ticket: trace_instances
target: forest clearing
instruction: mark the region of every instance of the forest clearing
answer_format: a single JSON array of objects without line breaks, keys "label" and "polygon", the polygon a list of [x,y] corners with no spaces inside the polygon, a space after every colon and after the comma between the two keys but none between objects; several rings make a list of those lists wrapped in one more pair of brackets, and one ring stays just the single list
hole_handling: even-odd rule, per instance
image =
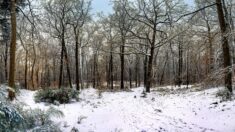
[{"label": "forest clearing", "polygon": [[[105,92],[99,93],[99,91],[91,88],[83,90],[80,94],[80,101],[57,106],[53,105],[64,113],[64,118],[55,118],[54,121],[60,125],[62,131],[69,132],[74,128],[76,128],[82,132],[134,132],[132,131],[141,132],[174,132],[191,132],[195,131],[199,132],[224,132],[222,131],[231,132],[235,131],[234,121],[235,123],[235,101],[221,102],[220,98],[216,97],[216,92],[223,88],[200,89],[200,87],[191,87],[187,90],[185,85],[180,88],[172,86],[165,87],[157,88],[145,97],[143,97],[143,87],[133,89],[129,91]],[[47,109],[51,105],[40,103],[35,103],[33,100],[33,95],[35,92],[24,90],[22,90],[18,100],[23,100],[24,103],[32,108],[36,108]]]},{"label": "forest clearing", "polygon": [[0,0],[0,132],[235,132],[235,96],[234,92],[235,76],[235,0]]}]

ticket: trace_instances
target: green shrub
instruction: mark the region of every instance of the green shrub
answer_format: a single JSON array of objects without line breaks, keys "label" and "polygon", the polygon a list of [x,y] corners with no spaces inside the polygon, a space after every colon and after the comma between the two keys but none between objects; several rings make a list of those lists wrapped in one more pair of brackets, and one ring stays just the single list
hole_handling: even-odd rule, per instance
[{"label": "green shrub", "polygon": [[61,89],[50,89],[40,90],[36,93],[35,97],[35,101],[38,102],[44,102],[57,104],[55,103],[58,102],[61,104],[65,103],[69,103],[72,99],[74,99],[78,101],[79,97],[79,91],[78,91],[74,89],[67,88],[63,88]]},{"label": "green shrub", "polygon": [[2,85],[0,87],[0,131],[17,131],[17,128],[22,128],[23,126],[23,122],[24,118],[22,116],[14,106],[14,105],[9,102],[7,98],[7,92],[8,94],[7,87],[8,86]]},{"label": "green shrub", "polygon": [[232,94],[226,89],[222,89],[224,90],[220,90],[216,93],[216,97],[222,98],[221,99],[221,101],[226,101],[231,100],[232,96]]},{"label": "green shrub", "polygon": [[24,110],[24,112],[22,114],[23,118],[24,116],[25,121],[25,125],[29,128],[37,128],[44,127],[50,125],[51,125],[53,128],[54,124],[51,120],[52,117],[57,117],[59,118],[64,116],[62,112],[61,111],[54,108],[55,107],[51,107],[47,110],[43,110],[36,108],[38,109],[32,109]]},{"label": "green shrub", "polygon": [[44,130],[52,132],[58,132],[60,131],[58,126],[51,121],[51,117],[62,117],[63,113],[53,107],[51,107],[47,110],[35,109],[24,109],[24,104],[22,104],[18,102],[15,104],[12,103],[7,100],[7,94],[6,87],[4,86],[0,86],[0,132],[14,132],[25,131],[29,130],[34,132],[38,132],[42,130]]},{"label": "green shrub", "polygon": [[0,131],[5,131],[7,130],[12,131],[16,131],[19,129],[17,128],[21,128],[23,127],[23,123],[24,119],[22,115],[13,107],[14,106],[6,102],[0,102]]}]

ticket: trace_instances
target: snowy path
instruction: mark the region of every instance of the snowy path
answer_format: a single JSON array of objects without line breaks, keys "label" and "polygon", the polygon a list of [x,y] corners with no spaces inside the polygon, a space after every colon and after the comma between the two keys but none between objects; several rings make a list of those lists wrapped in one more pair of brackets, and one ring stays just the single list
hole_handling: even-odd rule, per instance
[{"label": "snowy path", "polygon": [[[218,90],[213,89],[197,92],[190,92],[182,94],[163,94],[159,92],[153,92],[147,95],[147,98],[143,98],[141,94],[144,88],[139,88],[133,89],[133,92],[116,92],[114,93],[104,92],[100,98],[96,90],[90,88],[82,91],[80,96],[82,100],[79,102],[63,105],[56,107],[63,111],[66,116],[62,119],[53,119],[59,123],[63,131],[69,132],[74,126],[82,132],[146,132],[153,132],[157,131],[162,132],[235,132],[235,101],[225,102],[217,104],[212,104],[218,101],[215,97],[214,93]],[[19,99],[24,100],[24,102],[34,108],[38,107],[41,108],[49,108],[42,103],[36,104],[32,101],[34,92],[23,90]],[[80,123],[78,122],[78,118],[82,119]]]}]

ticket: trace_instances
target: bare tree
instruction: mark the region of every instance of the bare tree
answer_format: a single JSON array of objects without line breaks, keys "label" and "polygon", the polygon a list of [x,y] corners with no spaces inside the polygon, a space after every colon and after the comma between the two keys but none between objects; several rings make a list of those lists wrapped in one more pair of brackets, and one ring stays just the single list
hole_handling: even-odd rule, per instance
[{"label": "bare tree", "polygon": [[222,43],[223,54],[224,64],[224,68],[227,69],[225,73],[225,78],[224,76],[225,82],[225,86],[232,94],[232,75],[231,70],[227,67],[231,67],[231,62],[229,46],[228,39],[228,23],[226,23],[224,14],[223,7],[226,5],[222,5],[222,4],[221,0],[216,0],[217,5],[215,6],[217,6],[217,10],[219,22],[221,31]]},{"label": "bare tree", "polygon": [[71,9],[71,5],[74,4],[67,0],[52,1],[54,0],[50,1],[45,5],[45,8],[48,13],[47,21],[49,25],[49,27],[53,29],[54,31],[52,34],[52,36],[60,40],[61,45],[61,49],[60,68],[59,83],[59,87],[60,89],[62,85],[63,69],[63,65],[65,59],[65,63],[67,66],[67,72],[69,83],[69,85],[72,89],[71,75],[70,73],[69,60],[66,45],[65,38],[66,40],[66,34],[67,28],[69,21],[68,15]]},{"label": "bare tree", "polygon": [[80,89],[79,82],[80,84],[79,77],[79,60],[81,44],[79,44],[79,41],[80,33],[84,24],[89,20],[89,14],[91,2],[90,1],[86,2],[84,1],[86,0],[74,0],[73,2],[75,3],[72,7],[71,11],[70,9],[71,15],[71,21],[69,22],[73,29],[74,34],[75,46],[75,65],[76,73],[75,77],[76,83],[76,89],[78,90]]},{"label": "bare tree", "polygon": [[132,28],[133,24],[129,18],[129,17],[126,11],[125,10],[125,6],[128,6],[128,4],[127,0],[120,0],[122,1],[116,2],[114,4],[114,9],[115,13],[114,16],[116,20],[115,19],[116,23],[117,21],[116,26],[120,34],[120,59],[121,77],[120,88],[123,89],[124,89],[124,80],[125,62],[125,47],[127,39],[127,36],[129,31]]}]

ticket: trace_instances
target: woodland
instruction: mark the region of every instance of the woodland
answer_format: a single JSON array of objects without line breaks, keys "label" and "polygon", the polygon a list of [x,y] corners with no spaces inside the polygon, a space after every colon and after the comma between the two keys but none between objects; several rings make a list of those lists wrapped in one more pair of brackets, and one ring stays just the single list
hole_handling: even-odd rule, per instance
[{"label": "woodland", "polygon": [[63,131],[67,132],[92,131],[108,132],[112,131],[121,132],[139,131],[143,132],[156,131],[162,132],[179,131],[193,132],[200,131],[225,131],[229,132],[235,131],[235,103],[234,88],[235,38],[235,0],[195,0],[191,1],[183,0],[112,0],[108,2],[113,10],[107,13],[92,11],[96,6],[92,0],[0,0],[0,131],[7,132],[21,131],[38,132],[42,131],[55,132]]}]

